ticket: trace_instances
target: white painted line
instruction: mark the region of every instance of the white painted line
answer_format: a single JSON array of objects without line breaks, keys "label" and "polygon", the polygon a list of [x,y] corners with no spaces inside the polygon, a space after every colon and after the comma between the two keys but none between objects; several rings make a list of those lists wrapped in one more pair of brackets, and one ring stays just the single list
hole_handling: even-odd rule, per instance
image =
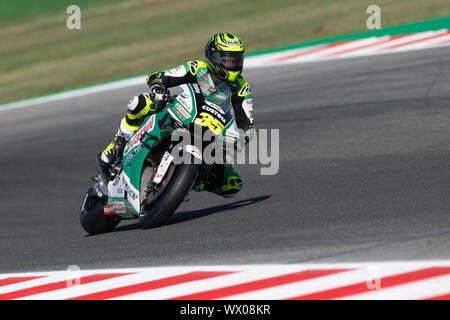
[{"label": "white painted line", "polygon": [[68,91],[30,99],[0,105],[0,112],[2,111],[31,106],[52,102],[74,98],[86,95],[93,94],[101,92],[114,90],[133,86],[138,85],[145,85],[146,77],[139,76],[132,78],[104,84],[95,85],[85,88],[76,89]]}]

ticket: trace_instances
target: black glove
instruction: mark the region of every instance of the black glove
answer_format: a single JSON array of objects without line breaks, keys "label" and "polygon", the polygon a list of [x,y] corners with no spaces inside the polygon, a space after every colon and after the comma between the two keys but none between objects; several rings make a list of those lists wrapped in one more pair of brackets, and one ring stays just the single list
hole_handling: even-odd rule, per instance
[{"label": "black glove", "polygon": [[157,83],[150,85],[150,94],[157,104],[163,104],[167,102],[170,98],[170,92],[164,85]]}]

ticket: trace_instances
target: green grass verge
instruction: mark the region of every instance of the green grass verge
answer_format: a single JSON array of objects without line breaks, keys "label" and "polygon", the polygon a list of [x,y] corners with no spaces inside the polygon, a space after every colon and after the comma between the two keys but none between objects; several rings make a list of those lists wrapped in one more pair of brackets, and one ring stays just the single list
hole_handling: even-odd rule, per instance
[{"label": "green grass verge", "polygon": [[90,6],[89,7],[100,5],[110,4],[115,2],[124,1],[122,0],[77,0],[75,1],[71,0],[2,0],[0,3],[0,21],[11,20],[53,11],[55,13],[58,11],[64,12],[68,6],[75,4],[82,7]]},{"label": "green grass verge", "polygon": [[[180,64],[190,59],[201,58],[205,42],[215,32],[225,31],[238,34],[244,39],[248,53],[280,46],[366,30],[366,9],[373,1],[357,0],[338,1],[334,0],[225,0],[218,1],[202,0],[132,0],[128,1],[108,0],[72,0],[69,4],[78,4],[81,9],[81,30],[66,30],[66,1],[34,0],[5,0],[8,6],[2,0],[2,12],[0,24],[0,103],[16,100],[143,73]],[[448,0],[411,0],[407,1],[389,0],[378,0],[376,4],[381,7],[382,28],[450,15]],[[18,10],[18,3],[23,4],[39,3],[39,6]]]}]

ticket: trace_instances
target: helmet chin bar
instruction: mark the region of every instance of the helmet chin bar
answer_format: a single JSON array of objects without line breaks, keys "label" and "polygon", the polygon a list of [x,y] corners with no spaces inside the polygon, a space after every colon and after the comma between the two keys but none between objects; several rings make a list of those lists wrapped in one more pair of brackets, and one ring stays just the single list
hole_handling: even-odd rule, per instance
[{"label": "helmet chin bar", "polygon": [[226,76],[227,80],[226,81],[232,82],[236,81],[236,80],[239,76],[241,72],[242,71],[228,71]]},{"label": "helmet chin bar", "polygon": [[[226,71],[218,66],[214,66],[213,68],[209,68],[209,69],[211,72],[211,74],[215,76],[220,80],[228,82],[234,82],[239,76],[241,72],[242,71]],[[230,80],[230,75],[234,75],[235,76],[231,79]]]}]

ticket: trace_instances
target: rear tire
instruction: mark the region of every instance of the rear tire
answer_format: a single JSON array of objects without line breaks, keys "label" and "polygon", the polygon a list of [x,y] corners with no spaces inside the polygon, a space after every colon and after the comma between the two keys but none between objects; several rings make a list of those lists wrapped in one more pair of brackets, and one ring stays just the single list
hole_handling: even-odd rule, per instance
[{"label": "rear tire", "polygon": [[160,226],[175,212],[194,183],[201,165],[202,164],[194,164],[193,159],[190,164],[181,164],[177,166],[176,171],[160,197],[156,201],[152,207],[141,212],[139,216],[139,221],[143,229],[154,228]]},{"label": "rear tire", "polygon": [[104,214],[104,210],[103,206],[104,204],[102,199],[98,197],[91,194],[89,191],[85,196],[85,201],[83,202],[83,206],[80,211],[80,222],[82,226],[85,231],[92,235],[104,233],[112,231],[116,227],[120,220],[114,220]]}]

